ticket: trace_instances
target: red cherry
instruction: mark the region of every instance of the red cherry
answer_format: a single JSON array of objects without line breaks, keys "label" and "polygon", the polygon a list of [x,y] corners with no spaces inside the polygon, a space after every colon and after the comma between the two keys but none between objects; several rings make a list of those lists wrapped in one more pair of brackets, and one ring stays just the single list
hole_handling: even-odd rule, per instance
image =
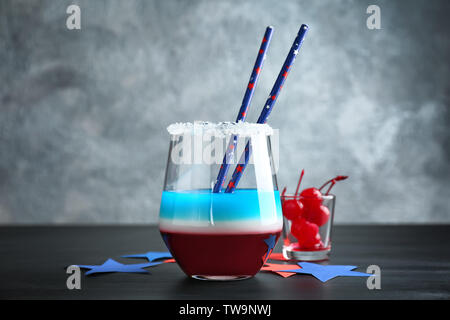
[{"label": "red cherry", "polygon": [[322,201],[322,194],[318,189],[314,188],[308,188],[303,190],[300,194],[301,201],[305,207],[306,208],[310,209],[311,208],[317,208],[321,205]]},{"label": "red cherry", "polygon": [[293,221],[291,228],[291,232],[293,236],[297,238],[299,246],[303,248],[312,248],[321,241],[319,230],[318,226],[313,223],[311,223],[302,218],[300,218]]},{"label": "red cherry", "polygon": [[308,189],[304,189],[300,194],[301,197],[316,198],[322,198],[322,193],[316,188],[306,188]]},{"label": "red cherry", "polygon": [[282,210],[283,214],[287,219],[292,220],[296,219],[300,217],[301,217],[303,209],[303,204],[300,202],[294,199],[288,199],[290,200],[285,200],[282,205]]},{"label": "red cherry", "polygon": [[328,208],[324,205],[320,205],[319,207],[308,208],[303,211],[303,217],[308,221],[315,224],[319,227],[320,227],[327,223],[328,220],[330,216],[330,212]]}]

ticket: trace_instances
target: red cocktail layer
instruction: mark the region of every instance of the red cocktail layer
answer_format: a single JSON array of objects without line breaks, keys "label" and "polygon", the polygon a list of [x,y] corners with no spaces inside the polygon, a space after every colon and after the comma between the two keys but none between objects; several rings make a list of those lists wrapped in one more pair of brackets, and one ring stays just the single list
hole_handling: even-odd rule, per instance
[{"label": "red cocktail layer", "polygon": [[161,233],[166,242],[166,244],[179,265],[186,274],[190,276],[194,275],[207,276],[253,276],[259,271],[263,264],[268,250],[268,244],[264,241],[274,234],[277,241],[281,231],[266,233],[241,234],[193,233],[167,232],[161,229]]}]

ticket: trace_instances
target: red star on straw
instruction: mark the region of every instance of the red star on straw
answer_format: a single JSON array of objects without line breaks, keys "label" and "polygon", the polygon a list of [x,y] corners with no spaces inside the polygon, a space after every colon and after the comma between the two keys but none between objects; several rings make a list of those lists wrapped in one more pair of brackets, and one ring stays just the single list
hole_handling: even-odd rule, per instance
[{"label": "red star on straw", "polygon": [[272,98],[270,99],[275,100],[276,96],[277,95],[274,95],[270,97]]},{"label": "red star on straw", "polygon": [[234,188],[235,184],[233,181],[230,181],[228,185],[229,188]]},{"label": "red star on straw", "polygon": [[244,168],[240,165],[238,165],[236,169],[237,172],[242,172],[242,168]]},{"label": "red star on straw", "polygon": [[288,73],[286,70],[283,74],[283,77],[287,77]]},{"label": "red star on straw", "polygon": [[262,54],[264,51],[261,49],[259,52],[259,54]]},{"label": "red star on straw", "polygon": [[258,69],[257,67],[255,71],[257,75],[258,74],[259,74],[261,69],[260,68],[259,66]]},{"label": "red star on straw", "polygon": [[253,89],[254,85],[254,83],[249,83],[248,86],[249,89]]},{"label": "red star on straw", "polygon": [[241,114],[243,118],[244,117],[246,116],[246,112],[242,112]]},{"label": "red star on straw", "polygon": [[299,267],[298,265],[280,264],[266,263],[261,269],[261,271],[268,271],[276,273],[281,276],[285,278],[289,277],[297,273],[289,272],[282,272],[278,270],[289,270],[291,269],[286,269],[286,267],[292,267],[296,269],[300,268]]}]

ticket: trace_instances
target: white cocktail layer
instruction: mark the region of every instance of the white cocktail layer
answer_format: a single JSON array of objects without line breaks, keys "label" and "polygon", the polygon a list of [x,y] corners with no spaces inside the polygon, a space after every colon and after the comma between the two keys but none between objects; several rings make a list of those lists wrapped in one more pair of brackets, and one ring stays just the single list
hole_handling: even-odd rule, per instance
[{"label": "white cocktail layer", "polygon": [[196,220],[170,219],[159,219],[159,226],[161,231],[187,233],[199,233],[206,234],[219,233],[238,234],[263,233],[280,232],[283,224],[282,220],[273,221],[273,220],[268,223],[262,220],[249,219],[236,221],[220,221],[216,222],[212,221]]}]

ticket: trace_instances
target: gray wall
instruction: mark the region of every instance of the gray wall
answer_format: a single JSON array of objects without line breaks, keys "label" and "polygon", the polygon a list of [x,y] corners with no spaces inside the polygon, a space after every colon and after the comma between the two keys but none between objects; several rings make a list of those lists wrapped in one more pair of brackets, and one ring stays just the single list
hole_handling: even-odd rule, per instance
[{"label": "gray wall", "polygon": [[[239,107],[261,37],[267,24],[275,27],[273,39],[249,115],[248,121],[255,121],[301,23],[309,23],[310,31],[269,122],[281,131],[279,184],[294,189],[301,167],[306,169],[305,186],[317,186],[335,174],[349,174],[351,179],[336,186],[337,204],[336,221],[340,223],[389,223],[450,222],[449,67],[449,1],[129,1],[2,1],[0,9],[0,223],[149,223],[156,222],[168,148],[167,124],[178,121],[208,120],[215,121],[233,120]],[[67,6],[73,3],[81,5],[82,31],[68,31],[65,25]],[[382,30],[367,30],[366,9],[370,3],[381,6]]]}]

